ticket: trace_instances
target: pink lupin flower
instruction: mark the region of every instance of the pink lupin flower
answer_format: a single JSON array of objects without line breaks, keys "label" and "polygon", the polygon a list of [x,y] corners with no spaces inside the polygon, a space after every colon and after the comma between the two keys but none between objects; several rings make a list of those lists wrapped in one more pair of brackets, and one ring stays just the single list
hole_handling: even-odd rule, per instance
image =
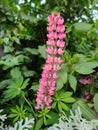
[{"label": "pink lupin flower", "polygon": [[48,32],[47,37],[48,39],[46,43],[47,43],[47,47],[46,49],[47,55],[46,62],[43,68],[43,73],[42,71],[41,78],[39,83],[39,87],[38,89],[36,101],[37,103],[36,109],[44,109],[46,106],[49,110],[51,108],[52,98],[51,96],[55,94],[56,85],[56,81],[58,77],[57,71],[61,69],[60,64],[63,62],[60,56],[61,55],[65,52],[64,51],[63,49],[65,45],[64,39],[66,36],[65,32],[64,34],[65,29],[64,24],[63,26],[64,20],[60,15],[60,13],[59,12],[56,16],[53,12],[52,14],[48,16],[48,23],[47,30]]}]

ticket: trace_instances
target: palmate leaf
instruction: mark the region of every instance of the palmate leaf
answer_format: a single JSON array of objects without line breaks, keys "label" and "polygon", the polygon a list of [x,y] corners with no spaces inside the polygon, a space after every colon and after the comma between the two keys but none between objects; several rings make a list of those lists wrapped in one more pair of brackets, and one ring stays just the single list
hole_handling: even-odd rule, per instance
[{"label": "palmate leaf", "polygon": [[8,100],[13,98],[17,96],[18,95],[22,94],[23,91],[21,90],[25,89],[28,84],[29,80],[30,79],[26,79],[25,82],[22,76],[20,78],[11,82],[11,86],[10,84],[7,88],[7,90],[5,90],[4,94],[4,98]]},{"label": "palmate leaf", "polygon": [[4,93],[4,98],[8,100],[13,98],[20,94],[21,90],[22,89],[19,89],[16,85],[15,87],[16,84],[15,83],[7,87],[7,89]]},{"label": "palmate leaf", "polygon": [[18,67],[15,67],[15,68],[11,70],[10,74],[13,80],[14,79],[18,79],[22,76],[21,72]]},{"label": "palmate leaf", "polygon": [[28,84],[28,83],[30,79],[28,79],[30,78],[26,79],[23,83],[21,87],[21,89],[25,89]]},{"label": "palmate leaf", "polygon": [[54,101],[52,105],[53,109],[54,108],[57,106],[59,111],[65,110],[66,111],[70,110],[69,109],[68,105],[67,104],[75,102],[75,100],[72,96],[72,92],[67,91],[66,93],[64,90],[60,90],[60,91],[56,93],[54,99],[53,97]]}]

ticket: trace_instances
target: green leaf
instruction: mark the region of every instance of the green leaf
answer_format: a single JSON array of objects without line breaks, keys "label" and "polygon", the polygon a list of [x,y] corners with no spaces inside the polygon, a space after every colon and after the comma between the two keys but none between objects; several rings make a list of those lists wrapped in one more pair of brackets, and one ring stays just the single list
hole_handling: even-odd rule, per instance
[{"label": "green leaf", "polygon": [[71,87],[74,91],[75,93],[76,90],[77,82],[76,78],[72,75],[70,73],[69,78],[69,83]]},{"label": "green leaf", "polygon": [[75,71],[81,74],[89,74],[95,71],[93,69],[97,67],[98,66],[98,62],[86,62],[84,63],[78,64],[78,65],[75,69]]},{"label": "green leaf", "polygon": [[4,53],[10,53],[15,49],[11,46],[5,45],[4,48]]},{"label": "green leaf", "polygon": [[59,78],[58,78],[56,83],[57,87],[56,86],[56,91],[60,90],[63,86],[63,81]]},{"label": "green leaf", "polygon": [[94,111],[90,109],[90,108],[84,100],[81,99],[79,100],[73,104],[72,109],[73,111],[77,109],[79,106],[80,108],[80,109],[84,118],[88,119],[86,120],[98,119]]},{"label": "green leaf", "polygon": [[25,48],[24,51],[29,54],[36,55],[38,55],[38,50],[37,49]]},{"label": "green leaf", "polygon": [[70,110],[69,109],[69,107],[65,104],[62,102],[60,103],[62,108],[66,111]]},{"label": "green leaf", "polygon": [[17,117],[17,114],[10,114],[8,117],[10,118]]},{"label": "green leaf", "polygon": [[0,89],[2,89],[9,85],[9,83],[12,81],[9,79],[5,80],[4,80],[0,82]]},{"label": "green leaf", "polygon": [[38,51],[45,60],[46,58],[46,46],[44,45],[42,46],[38,46]]},{"label": "green leaf", "polygon": [[98,113],[98,93],[96,93],[94,97],[94,107],[97,113]]},{"label": "green leaf", "polygon": [[59,91],[59,96],[61,99],[64,98],[70,97],[72,94],[72,92],[67,91],[66,93],[64,90],[60,90],[62,91]]},{"label": "green leaf", "polygon": [[47,125],[49,125],[54,124],[58,122],[59,114],[56,113],[51,111],[49,114],[52,118],[51,119],[47,119]]},{"label": "green leaf", "polygon": [[26,87],[29,83],[28,83],[30,79],[28,79],[30,78],[26,79],[23,83],[21,87],[21,89],[25,89]]},{"label": "green leaf", "polygon": [[44,124],[47,125],[46,115],[45,117],[44,115]]},{"label": "green leaf", "polygon": [[67,97],[69,98],[64,98],[61,100],[67,103],[71,103],[75,102],[75,99],[71,97]]},{"label": "green leaf", "polygon": [[94,5],[98,4],[98,0],[94,0],[93,2],[93,6]]},{"label": "green leaf", "polygon": [[[6,88],[8,89],[4,91],[4,95],[5,99],[9,99],[8,100],[13,98],[20,94],[21,92],[21,86],[23,82],[23,77],[21,76],[20,78],[11,82],[11,84]],[[27,82],[27,81],[26,80],[26,82]]]},{"label": "green leaf", "polygon": [[17,113],[19,112],[15,109],[13,108],[12,107],[11,112],[16,113]]},{"label": "green leaf", "polygon": [[57,103],[58,102],[53,102],[52,104],[52,108],[55,108]]},{"label": "green leaf", "polygon": [[66,83],[67,81],[67,74],[66,70],[62,69],[58,71],[59,78],[64,82],[62,83]]},{"label": "green leaf", "polygon": [[61,113],[62,109],[61,102],[58,102],[58,108]]},{"label": "green leaf", "polygon": [[13,80],[14,78],[15,80],[20,78],[22,76],[21,73],[20,69],[17,67],[15,67],[15,68],[11,70],[10,74]]},{"label": "green leaf", "polygon": [[92,25],[92,24],[87,23],[83,22],[80,22],[76,23],[73,25],[77,31],[87,31],[91,29]]},{"label": "green leaf", "polygon": [[43,122],[43,117],[39,119],[36,124],[35,129],[36,130],[40,130],[41,126],[42,128]]},{"label": "green leaf", "polygon": [[16,88],[12,88],[7,90],[4,92],[4,95],[5,99],[9,99],[8,100],[13,98],[20,94],[20,90]]},{"label": "green leaf", "polygon": [[9,38],[8,37],[4,37],[4,43],[9,44]]},{"label": "green leaf", "polygon": [[22,77],[18,77],[20,78],[16,80],[15,81],[17,88],[21,88],[21,86],[23,83],[23,76],[20,76]]},{"label": "green leaf", "polygon": [[32,84],[31,88],[29,88],[35,91],[39,90],[38,89],[39,84]]},{"label": "green leaf", "polygon": [[23,73],[25,77],[32,77],[37,73],[34,71],[28,70],[24,72]]},{"label": "green leaf", "polygon": [[20,42],[19,38],[15,37],[13,37],[13,40],[18,44],[20,44]]}]

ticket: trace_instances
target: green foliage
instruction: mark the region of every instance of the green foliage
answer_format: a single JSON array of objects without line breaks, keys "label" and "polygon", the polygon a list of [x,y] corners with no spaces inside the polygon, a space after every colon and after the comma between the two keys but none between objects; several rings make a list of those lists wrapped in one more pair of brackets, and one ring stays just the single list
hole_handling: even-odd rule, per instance
[{"label": "green foliage", "polygon": [[98,62],[93,62],[95,61],[91,62],[86,62],[79,64],[76,68],[76,72],[77,72],[81,74],[89,74],[94,72],[94,68],[98,67]]},{"label": "green foliage", "polygon": [[46,50],[45,52],[46,46],[44,44],[43,46],[39,46],[38,48],[38,52],[41,54],[41,58],[42,56],[45,60],[46,58]]},{"label": "green foliage", "polygon": [[23,109],[23,105],[20,106],[22,107],[20,107],[16,105],[16,107],[15,108],[11,108],[11,115],[10,113],[8,117],[10,118],[14,118],[13,119],[14,124],[16,121],[21,120],[26,118],[26,109]]},{"label": "green foliage", "polygon": [[78,23],[80,22],[76,23],[75,22],[74,26],[77,31],[87,31],[91,29],[92,25],[92,24],[87,23],[83,22]]},{"label": "green foliage", "polygon": [[62,90],[56,93],[54,99],[53,97],[54,102],[53,102],[52,106],[54,109],[57,105],[59,111],[61,112],[63,110],[68,111],[69,109],[69,108],[68,104],[71,103],[75,102],[75,100],[72,96],[71,98],[72,94],[72,92],[67,92],[69,91],[65,92],[64,90]]},{"label": "green foliage", "polygon": [[80,107],[80,109],[83,115],[83,117],[87,119],[87,120],[98,119],[96,116],[95,112],[89,108],[89,107],[84,100],[81,99],[79,100],[73,104],[73,110],[78,109],[76,108]]},{"label": "green foliage", "polygon": [[78,109],[75,109],[75,112],[71,111],[70,112],[70,116],[68,117],[64,112],[62,115],[59,120],[59,123],[58,124],[54,124],[53,126],[48,128],[48,130],[76,130],[74,129],[82,130],[80,129],[85,130],[89,130],[87,129],[92,130],[97,130],[98,126],[98,120],[93,119],[90,121],[89,121],[82,117],[82,113],[80,108],[78,106]]},{"label": "green foliage", "polygon": [[[19,121],[19,120],[13,124],[15,125],[13,126],[8,125],[10,124],[6,125],[3,123],[6,122],[7,116],[5,113],[4,116],[1,112],[3,111],[1,109],[0,111],[0,121],[1,119],[0,126],[0,130],[30,130],[30,128],[33,128],[34,120],[34,118],[28,119],[28,117],[25,118],[25,120],[23,119]],[[15,110],[15,109],[14,108],[14,110]]]},{"label": "green foliage", "polygon": [[25,94],[23,90],[27,87],[29,80],[29,79],[24,80],[23,75],[22,77],[20,70],[19,72],[19,68],[15,68],[11,70],[11,75],[12,79],[10,83],[7,87],[7,90],[5,90],[4,95],[5,99],[9,100],[10,99],[14,98],[19,95],[22,96]]},{"label": "green foliage", "polygon": [[69,77],[69,83],[71,87],[74,91],[75,93],[76,89],[77,81],[75,77],[74,76],[70,74]]},{"label": "green foliage", "polygon": [[[22,111],[26,110],[27,116],[31,118],[33,115],[35,119],[34,130],[45,130],[51,125],[55,124],[58,120],[62,110],[66,112],[70,116],[69,112],[74,102],[76,106],[80,106],[81,111],[83,112],[83,116],[88,119],[94,118],[97,116],[91,112],[90,106],[94,108],[97,115],[98,111],[97,103],[98,83],[98,29],[98,25],[97,12],[98,14],[97,0],[88,0],[84,1],[74,0],[65,0],[47,1],[44,3],[38,0],[26,0],[22,1],[14,0],[1,0],[0,7],[0,27],[1,31],[0,36],[0,95],[0,106],[8,115],[12,114],[16,114],[17,116],[13,118],[7,119],[5,125],[12,124],[13,119],[18,117],[18,109],[13,107],[18,105],[20,112],[22,103],[23,105]],[[40,112],[35,109],[36,105],[36,92],[38,88],[42,70],[43,64],[45,63],[46,55],[45,51],[47,38],[46,39],[47,29],[47,17],[51,12],[60,13],[65,21],[66,32],[67,36],[65,40],[66,44],[65,52],[63,56],[62,55],[63,62],[61,66],[61,70],[57,72],[59,76],[56,83],[56,90],[53,100],[52,104],[53,108],[50,110],[40,110]],[[91,81],[91,84],[86,84],[84,85],[79,82],[80,78],[87,78],[86,81]],[[11,108],[17,111],[17,113],[12,112],[14,111],[8,112]],[[86,103],[79,100],[84,97]],[[87,91],[91,95],[84,95]],[[17,122],[17,128],[19,125]],[[79,101],[76,100],[78,97]],[[71,96],[73,92],[73,97]],[[90,97],[90,99],[86,99]]]},{"label": "green foliage", "polygon": [[94,107],[97,113],[98,113],[98,93],[96,93],[94,97]]},{"label": "green foliage", "polygon": [[[38,117],[43,118],[43,121],[46,126],[47,124],[47,118],[51,119],[51,116],[49,115],[49,111],[46,107],[46,109],[44,109],[41,111],[39,113]],[[41,121],[42,123],[42,120]]]},{"label": "green foliage", "polygon": [[43,117],[39,119],[36,124],[35,129],[36,130],[40,130],[41,126],[42,128],[43,122]]}]

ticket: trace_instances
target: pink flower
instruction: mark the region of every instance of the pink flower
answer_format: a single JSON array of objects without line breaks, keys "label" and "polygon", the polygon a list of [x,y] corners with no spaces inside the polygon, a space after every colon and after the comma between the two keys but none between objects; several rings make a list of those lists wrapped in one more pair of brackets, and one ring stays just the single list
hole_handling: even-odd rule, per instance
[{"label": "pink flower", "polygon": [[81,84],[86,85],[91,85],[92,83],[92,81],[90,77],[83,77],[85,78],[81,78],[79,81]]},{"label": "pink flower", "polygon": [[39,87],[38,89],[36,101],[37,103],[36,109],[44,109],[46,106],[49,110],[51,108],[52,98],[51,96],[55,94],[56,85],[56,81],[58,77],[57,71],[61,69],[60,65],[62,62],[62,60],[60,56],[61,55],[65,52],[64,51],[63,49],[65,45],[64,39],[66,36],[64,32],[65,30],[65,28],[63,24],[64,23],[64,19],[60,16],[60,14],[59,12],[56,16],[53,12],[52,14],[48,16],[48,25],[47,29],[48,31],[47,37],[48,39],[46,43],[47,43],[47,47],[46,49],[47,55],[46,62],[43,68],[43,73],[42,71],[41,78],[39,83]]},{"label": "pink flower", "polygon": [[58,50],[58,54],[63,54],[64,52],[60,47]]}]

